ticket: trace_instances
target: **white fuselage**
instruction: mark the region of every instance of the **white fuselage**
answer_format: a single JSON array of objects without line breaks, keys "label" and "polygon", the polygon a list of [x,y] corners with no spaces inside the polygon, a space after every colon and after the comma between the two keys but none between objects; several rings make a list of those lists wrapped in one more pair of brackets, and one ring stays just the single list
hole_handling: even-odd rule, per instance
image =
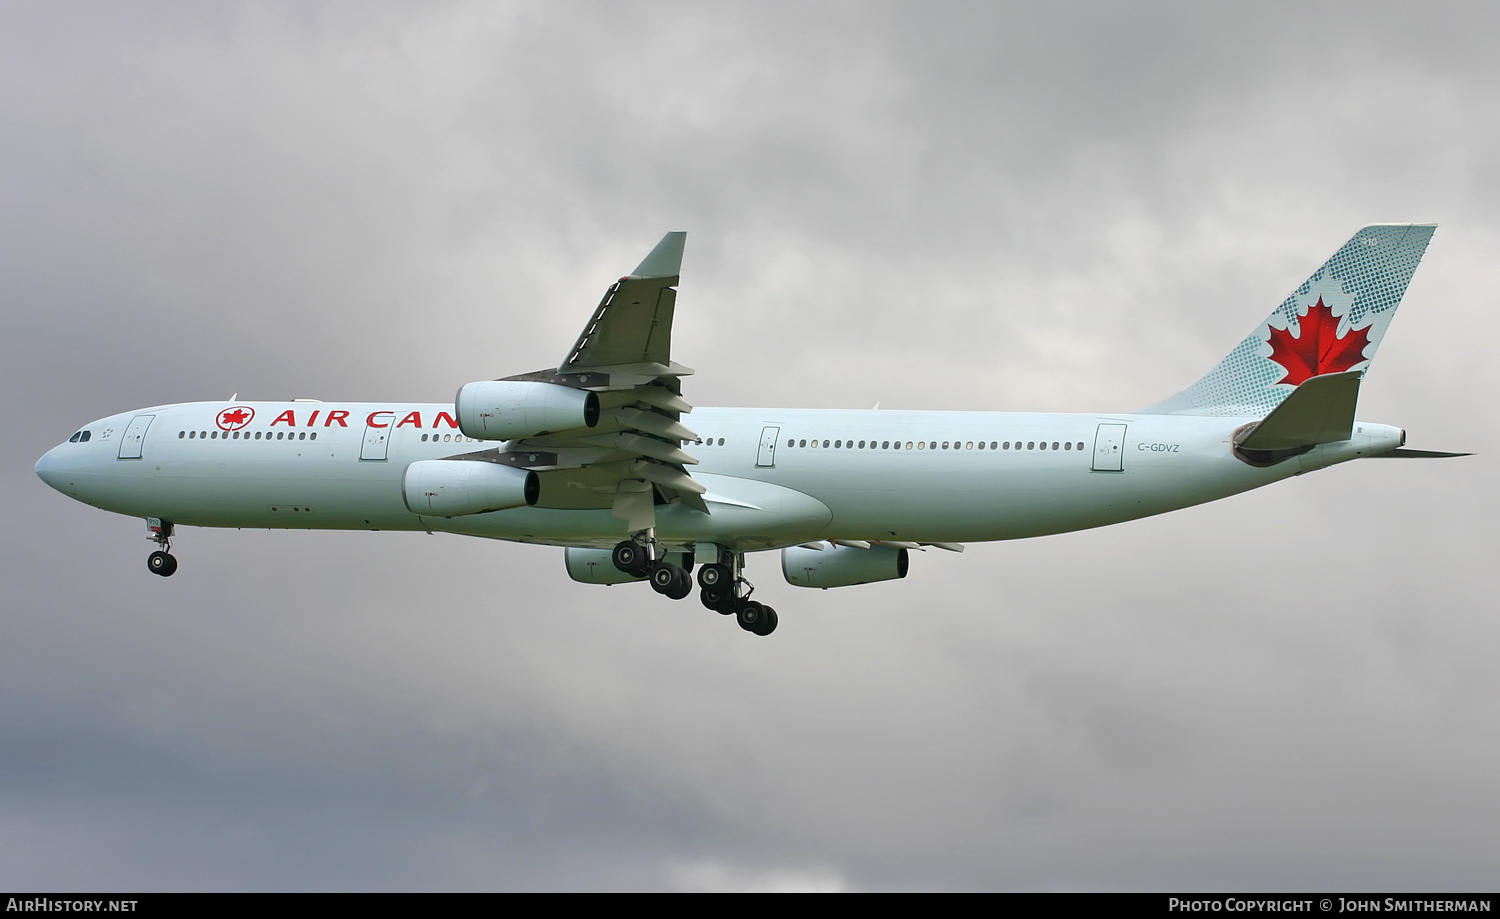
[{"label": "white fuselage", "polygon": [[[1255,468],[1232,455],[1231,435],[1251,418],[1182,416],[697,408],[690,419],[701,440],[683,446],[701,462],[688,471],[707,488],[708,514],[675,503],[657,508],[656,536],[670,543],[713,542],[745,552],[829,539],[957,543],[1022,538],[1100,526],[1211,501],[1335,463],[1389,451],[1402,443],[1400,429],[1358,422],[1351,440],[1321,446],[1268,468]],[[536,506],[451,518],[417,516],[402,500],[402,475],[409,463],[493,449],[497,444],[464,438],[457,429],[452,404],[234,403],[253,409],[253,419],[231,432],[216,424],[229,403],[190,403],[148,408],[91,423],[88,441],[62,443],[40,459],[36,471],[47,483],[76,499],[113,512],[192,526],[443,531],[526,542],[605,548],[628,536],[625,521],[612,515],[606,498],[594,509]]]}]

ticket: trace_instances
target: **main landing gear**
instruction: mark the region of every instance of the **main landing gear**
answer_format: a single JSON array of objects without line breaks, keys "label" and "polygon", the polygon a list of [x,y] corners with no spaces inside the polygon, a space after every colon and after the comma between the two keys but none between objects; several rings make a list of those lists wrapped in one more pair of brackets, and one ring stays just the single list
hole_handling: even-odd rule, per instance
[{"label": "main landing gear", "polygon": [[148,569],[154,574],[164,577],[170,577],[177,569],[178,563],[175,557],[170,554],[170,538],[173,532],[173,525],[169,522],[164,522],[156,518],[148,518],[148,535],[158,544],[158,550],[151,553],[148,557]]},{"label": "main landing gear", "polygon": [[[768,636],[777,628],[778,618],[775,609],[749,598],[754,588],[742,575],[743,556],[720,547],[719,561],[699,567],[697,578],[702,606],[724,615],[734,615],[742,629],[757,635]],[[613,551],[612,559],[617,569],[635,576],[648,578],[656,591],[672,599],[683,599],[692,591],[691,554],[686,556],[689,567],[683,568],[664,557],[654,558],[654,541],[648,533],[640,537],[618,543]]]}]

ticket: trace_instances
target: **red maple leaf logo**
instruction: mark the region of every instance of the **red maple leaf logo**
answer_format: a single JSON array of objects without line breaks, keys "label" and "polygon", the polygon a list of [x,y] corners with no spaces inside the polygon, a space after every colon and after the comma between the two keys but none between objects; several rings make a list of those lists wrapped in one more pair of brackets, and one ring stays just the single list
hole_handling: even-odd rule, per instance
[{"label": "red maple leaf logo", "polygon": [[229,431],[241,429],[247,425],[254,418],[254,410],[248,407],[235,407],[221,412],[217,419],[217,424],[222,430]]},{"label": "red maple leaf logo", "polygon": [[1296,386],[1314,376],[1345,371],[1364,360],[1363,351],[1369,343],[1368,328],[1352,329],[1342,338],[1337,336],[1338,320],[1320,298],[1300,320],[1300,336],[1293,336],[1290,329],[1270,328],[1271,360],[1286,368],[1287,374],[1278,382]]}]

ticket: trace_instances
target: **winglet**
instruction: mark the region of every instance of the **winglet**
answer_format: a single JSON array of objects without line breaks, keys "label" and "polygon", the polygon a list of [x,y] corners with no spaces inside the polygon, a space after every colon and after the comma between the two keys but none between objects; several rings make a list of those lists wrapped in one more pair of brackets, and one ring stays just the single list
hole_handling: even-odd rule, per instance
[{"label": "winglet", "polygon": [[642,279],[679,277],[687,233],[683,231],[668,232],[640,264],[628,277],[632,279]]}]

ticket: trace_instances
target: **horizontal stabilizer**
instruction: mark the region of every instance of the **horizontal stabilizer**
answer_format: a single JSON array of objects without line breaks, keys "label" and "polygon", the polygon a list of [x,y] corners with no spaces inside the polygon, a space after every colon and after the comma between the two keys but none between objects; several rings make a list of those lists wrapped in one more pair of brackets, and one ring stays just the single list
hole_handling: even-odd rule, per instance
[{"label": "horizontal stabilizer", "polygon": [[1295,450],[1320,444],[1348,440],[1352,435],[1361,371],[1351,371],[1313,377],[1302,383],[1260,422],[1236,433],[1235,448],[1256,453]]},{"label": "horizontal stabilizer", "polygon": [[1373,458],[1387,457],[1392,458],[1450,458],[1474,455],[1470,453],[1444,452],[1399,448],[1388,452],[1380,454]]}]

